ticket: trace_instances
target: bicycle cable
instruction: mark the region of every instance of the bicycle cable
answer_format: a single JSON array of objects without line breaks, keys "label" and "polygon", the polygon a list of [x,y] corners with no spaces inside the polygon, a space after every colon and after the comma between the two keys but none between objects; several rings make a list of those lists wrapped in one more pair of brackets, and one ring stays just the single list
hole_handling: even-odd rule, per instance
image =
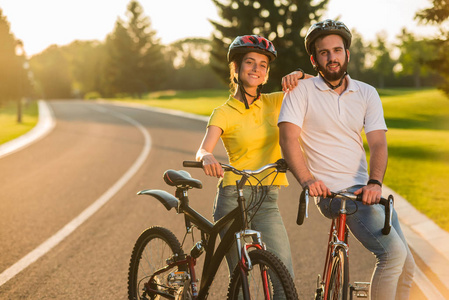
[{"label": "bicycle cable", "polygon": [[[338,217],[339,213],[337,213],[334,215],[331,208],[332,207],[332,203],[335,198],[331,197],[329,197],[330,201],[329,202],[328,211],[330,214],[332,219],[334,219]],[[348,198],[345,199],[353,202],[355,206],[355,210],[352,212],[346,213],[347,217],[348,216],[355,214],[358,210],[358,205],[356,201],[352,199]]]},{"label": "bicycle cable", "polygon": [[[255,216],[268,195],[268,190],[272,187],[275,180],[278,174],[278,172],[276,171],[272,171],[260,180],[258,179],[253,175],[250,176],[255,179],[257,183],[254,188],[253,186],[250,181],[249,181],[252,191],[251,195],[251,199],[247,207],[247,212],[248,214],[250,210],[253,210],[253,213],[251,214],[251,218],[248,218],[248,222],[252,222],[251,221]],[[276,173],[270,185],[268,185],[266,190],[262,184],[263,180],[270,176],[270,175],[274,173]],[[261,186],[261,193],[262,193],[258,201],[253,199],[258,199],[257,194],[258,196],[257,186]]]}]

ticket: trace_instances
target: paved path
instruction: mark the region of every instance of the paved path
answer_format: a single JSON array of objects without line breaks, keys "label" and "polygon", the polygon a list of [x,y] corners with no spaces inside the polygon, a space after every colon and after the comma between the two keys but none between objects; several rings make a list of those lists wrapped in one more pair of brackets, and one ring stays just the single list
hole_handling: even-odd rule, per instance
[{"label": "paved path", "polygon": [[[385,195],[392,194],[395,196],[395,206],[399,216],[403,230],[412,249],[416,258],[418,267],[415,276],[415,283],[423,294],[427,295],[427,299],[449,299],[449,233],[445,232],[429,219],[415,209],[403,198],[387,187],[384,187]],[[0,158],[4,157],[19,150],[24,148],[48,134],[54,128],[55,124],[54,118],[51,110],[45,102],[39,101],[39,122],[37,126],[27,134],[13,141],[4,144],[0,146]],[[139,107],[144,110],[155,111],[184,117],[197,120],[206,121],[207,118],[175,111],[144,107]]]}]

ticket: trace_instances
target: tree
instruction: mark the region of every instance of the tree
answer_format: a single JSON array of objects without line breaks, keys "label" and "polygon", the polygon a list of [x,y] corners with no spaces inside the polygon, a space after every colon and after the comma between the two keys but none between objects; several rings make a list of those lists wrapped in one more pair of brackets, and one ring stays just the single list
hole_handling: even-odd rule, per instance
[{"label": "tree", "polygon": [[56,45],[52,45],[39,54],[33,56],[30,60],[30,65],[36,81],[38,92],[40,92],[40,97],[48,99],[65,99],[72,98],[72,77],[70,71],[70,67],[69,60],[62,48]]},{"label": "tree", "polygon": [[225,82],[229,83],[229,72],[226,57],[228,47],[235,37],[248,34],[255,34],[263,36],[272,41],[278,53],[278,57],[271,66],[270,79],[266,86],[266,90],[279,90],[282,76],[298,67],[302,68],[307,72],[314,72],[304,46],[304,37],[312,21],[320,19],[328,0],[320,0],[316,1],[304,0],[231,0],[224,2],[220,0],[213,0],[223,21],[219,22],[210,21],[215,28],[213,35],[211,55],[212,59],[211,64],[214,69]]},{"label": "tree", "polygon": [[386,40],[386,36],[382,34],[378,34],[376,41],[376,46],[374,46],[374,50],[376,58],[374,62],[373,69],[376,73],[378,77],[378,88],[384,88],[388,79],[392,79],[394,74],[393,70],[396,63],[390,56],[390,51],[387,45]]},{"label": "tree", "polygon": [[415,36],[404,29],[399,37],[402,44],[398,45],[401,52],[400,56],[398,60],[402,67],[400,75],[405,76],[409,75],[413,77],[414,86],[418,88],[422,86],[422,77],[428,75],[431,70],[426,63],[431,59],[436,50],[428,39],[416,40]]},{"label": "tree", "polygon": [[93,92],[101,93],[102,87],[102,70],[104,70],[104,45],[98,41],[75,41],[61,48],[67,58],[69,65],[71,80],[71,88],[74,96],[82,98],[86,93]]},{"label": "tree", "polygon": [[445,31],[441,25],[448,21],[449,17],[449,0],[432,0],[433,6],[429,8],[418,11],[415,16],[419,21],[425,24],[436,24],[441,26],[441,30],[440,37],[436,37],[432,42],[435,46],[436,50],[433,55],[434,59],[428,61],[427,64],[438,72],[442,76],[444,81],[440,87],[449,97],[449,56],[446,54],[449,53],[449,30]]},{"label": "tree", "polygon": [[210,59],[211,43],[208,39],[200,38],[187,38],[175,42],[169,45],[168,49],[170,54],[168,60],[172,62],[171,79],[165,88],[172,89],[189,90],[193,89],[216,88],[222,88],[223,85],[210,66]]},{"label": "tree", "polygon": [[356,30],[352,30],[352,36],[353,34],[352,42],[350,48],[350,62],[348,65],[348,72],[352,78],[365,81],[364,77],[366,70],[365,59],[368,52],[367,48],[364,44],[362,37]]},{"label": "tree", "polygon": [[10,29],[10,25],[0,8],[0,65],[0,105],[13,100],[19,101],[24,94],[24,88],[26,81],[26,75],[23,68],[25,60],[25,53],[16,54],[16,49],[24,49],[21,41],[16,39]]},{"label": "tree", "polygon": [[128,4],[126,15],[129,19],[125,22],[119,18],[116,23],[114,31],[108,36],[106,41],[107,59],[105,67],[106,76],[105,77],[107,87],[106,90],[107,94],[113,96],[117,94],[129,94],[141,97],[143,93],[159,89],[159,86],[164,78],[164,68],[166,64],[162,51],[162,46],[156,36],[156,32],[151,29],[151,23],[149,18],[143,15],[143,9],[139,3],[133,0]]}]

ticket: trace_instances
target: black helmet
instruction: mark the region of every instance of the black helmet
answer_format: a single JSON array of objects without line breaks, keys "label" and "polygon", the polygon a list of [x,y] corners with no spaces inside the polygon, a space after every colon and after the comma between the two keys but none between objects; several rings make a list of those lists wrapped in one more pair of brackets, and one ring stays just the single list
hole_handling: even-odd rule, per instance
[{"label": "black helmet", "polygon": [[309,55],[313,54],[312,52],[314,43],[317,38],[322,36],[334,34],[340,35],[342,37],[346,47],[348,50],[351,44],[352,35],[350,31],[342,21],[336,21],[329,19],[322,21],[317,23],[311,26],[308,31],[305,38],[305,44],[306,50]]},{"label": "black helmet", "polygon": [[227,56],[228,62],[231,62],[236,54],[241,53],[256,52],[269,56],[270,62],[274,60],[277,56],[277,52],[274,47],[273,43],[267,39],[263,37],[255,35],[245,35],[236,37],[229,47]]}]

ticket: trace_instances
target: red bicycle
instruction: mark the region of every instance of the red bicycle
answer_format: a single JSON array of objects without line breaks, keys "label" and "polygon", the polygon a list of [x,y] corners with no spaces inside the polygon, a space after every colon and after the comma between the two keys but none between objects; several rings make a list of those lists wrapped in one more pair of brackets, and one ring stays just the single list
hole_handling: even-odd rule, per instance
[{"label": "red bicycle", "polygon": [[[346,207],[347,200],[356,201],[361,201],[361,195],[355,195],[346,191],[337,193],[331,192],[330,199],[340,199],[340,209],[338,215],[332,219],[329,236],[329,239],[323,273],[318,275],[317,282],[317,287],[314,300],[334,300],[341,299],[343,300],[352,299],[355,291],[357,297],[364,298],[368,298],[369,283],[363,282],[356,282],[353,284],[349,284],[349,250],[348,237],[349,231],[346,222],[346,218],[348,214]],[[385,235],[390,234],[394,200],[391,194],[387,199],[381,197],[380,204],[385,206],[385,220],[382,232]],[[302,224],[307,214],[309,200],[308,189],[304,189],[300,197],[300,202],[297,221],[298,226]]]}]

